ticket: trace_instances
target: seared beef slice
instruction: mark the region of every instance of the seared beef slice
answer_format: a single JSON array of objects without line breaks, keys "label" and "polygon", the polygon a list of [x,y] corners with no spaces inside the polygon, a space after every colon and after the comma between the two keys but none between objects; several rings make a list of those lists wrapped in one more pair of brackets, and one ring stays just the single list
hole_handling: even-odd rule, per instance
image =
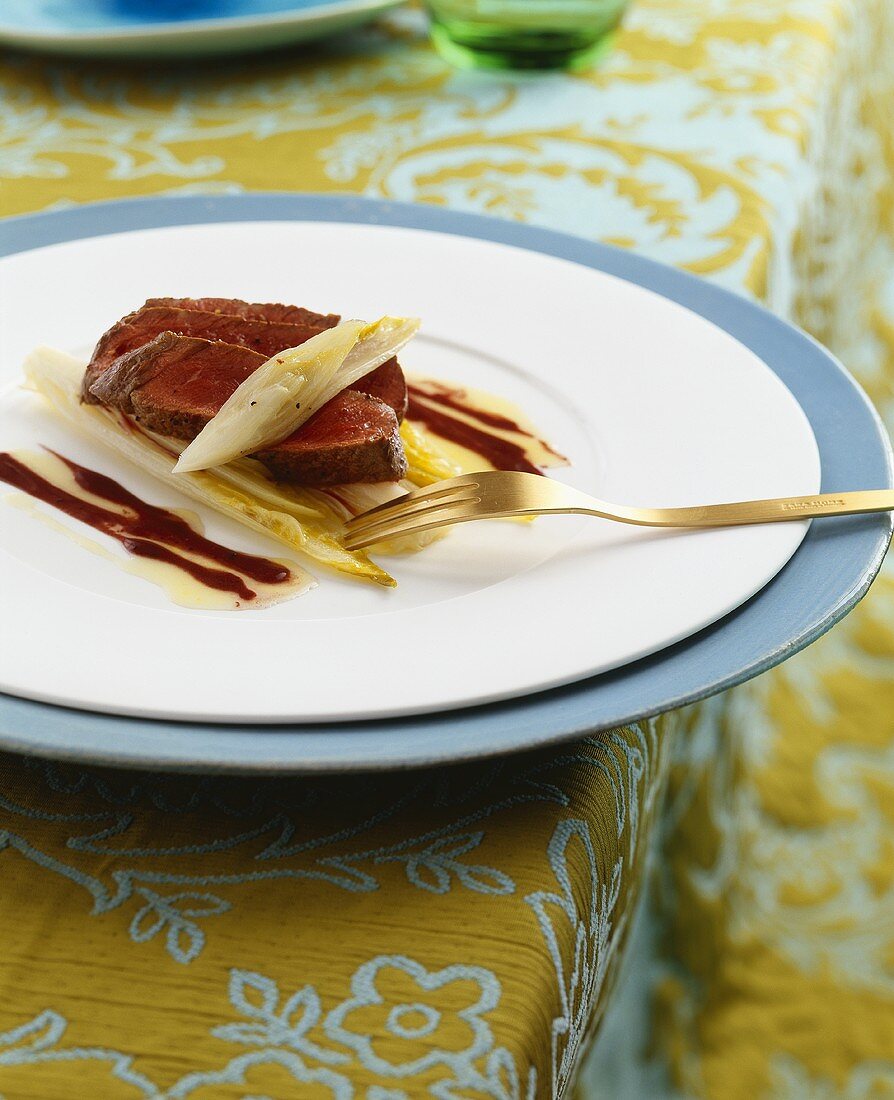
[{"label": "seared beef slice", "polygon": [[270,322],[285,322],[303,325],[316,326],[320,329],[332,327],[339,322],[340,318],[338,314],[320,314],[302,307],[277,303],[250,303],[237,299],[213,298],[151,298],[146,301],[145,306],[161,306],[227,314],[253,320],[262,320]]},{"label": "seared beef slice", "polygon": [[[173,304],[153,305],[148,303],[110,328],[99,340],[85,374],[82,395],[86,402],[94,402],[93,383],[118,357],[147,343],[164,331],[246,347],[257,352],[265,359],[284,349],[296,346],[338,322],[337,315],[320,315],[293,307],[275,307],[302,319],[294,321],[262,319],[184,307],[172,300]],[[209,299],[196,301],[208,304],[223,300]],[[247,304],[233,302],[233,306],[243,306]]]},{"label": "seared beef slice", "polygon": [[245,347],[163,332],[150,341],[121,356],[93,382],[91,392],[94,399],[129,414],[149,430],[179,439],[191,441],[243,381],[266,361],[266,357]]},{"label": "seared beef slice", "polygon": [[[265,356],[246,347],[165,332],[146,344],[121,356],[91,384],[92,399],[126,412],[151,431],[185,440],[193,439],[244,379],[265,361]],[[357,388],[341,392],[285,441],[257,456],[279,480],[308,485],[322,485],[397,480],[406,474],[406,462],[400,441],[398,417],[406,407],[406,386],[397,360],[391,360],[357,383]]]},{"label": "seared beef slice", "polygon": [[356,390],[348,389],[338,394],[305,423],[301,428],[275,447],[258,453],[255,457],[265,464],[277,480],[315,486],[399,480],[407,473],[407,465],[400,436],[398,421],[392,409],[377,399]]}]

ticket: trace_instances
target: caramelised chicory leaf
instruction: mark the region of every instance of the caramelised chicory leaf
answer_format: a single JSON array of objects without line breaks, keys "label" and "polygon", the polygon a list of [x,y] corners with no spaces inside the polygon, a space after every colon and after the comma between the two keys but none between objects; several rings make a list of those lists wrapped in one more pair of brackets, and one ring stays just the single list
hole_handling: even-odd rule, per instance
[{"label": "caramelised chicory leaf", "polygon": [[174,469],[179,473],[209,469],[262,450],[287,438],[336,395],[391,358],[412,338],[420,324],[414,319],[385,317],[372,324],[354,320],[344,322],[313,337],[297,347],[279,352],[253,372],[237,389],[182,453]]},{"label": "caramelised chicory leaf", "polygon": [[50,348],[37,348],[26,360],[24,368],[27,384],[47,401],[53,410],[85,434],[183,494],[263,534],[274,537],[321,564],[345,574],[391,587],[397,582],[362,552],[349,552],[340,542],[344,517],[342,510],[316,492],[274,482],[259,463],[246,459],[207,471],[174,475],[173,468],[182,444],[167,438],[148,434],[122,414],[105,406],[81,404],[80,387],[85,367],[82,361]]}]

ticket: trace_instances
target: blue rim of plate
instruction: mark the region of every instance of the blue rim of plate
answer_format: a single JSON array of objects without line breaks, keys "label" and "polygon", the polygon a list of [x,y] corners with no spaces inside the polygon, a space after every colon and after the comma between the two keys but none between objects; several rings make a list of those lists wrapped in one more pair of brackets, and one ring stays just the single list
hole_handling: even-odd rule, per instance
[{"label": "blue rim of plate", "polygon": [[139,44],[144,39],[166,42],[224,34],[228,36],[249,30],[264,29],[276,30],[368,14],[371,18],[398,4],[402,0],[308,0],[288,6],[275,4],[266,11],[243,11],[225,15],[138,21],[110,16],[104,22],[90,25],[64,25],[64,20],[60,18],[57,26],[45,26],[35,21],[31,24],[0,21],[0,43],[13,47],[54,49],[101,44],[104,52],[117,43],[123,46]]},{"label": "blue rim of plate", "polygon": [[[803,543],[785,568],[749,602],[705,630],[648,658],[580,682],[506,702],[413,718],[313,725],[222,725],[140,719],[96,714],[0,695],[0,749],[114,766],[197,771],[281,774],[409,768],[487,757],[566,741],[671,710],[725,690],[773,667],[816,640],[857,604],[877,575],[892,535],[891,514],[823,520],[812,525]],[[360,197],[255,193],[241,196],[132,199],[9,219],[0,224],[0,256],[76,239],[164,226],[237,221],[321,221],[396,226],[475,238],[540,252],[615,275],[676,301],[726,330],[764,360],[799,400],[815,433],[823,464],[822,491],[894,487],[894,459],[885,429],[865,394],[840,363],[810,337],[750,301],[697,278],[631,253],[557,232],[471,214]]]}]

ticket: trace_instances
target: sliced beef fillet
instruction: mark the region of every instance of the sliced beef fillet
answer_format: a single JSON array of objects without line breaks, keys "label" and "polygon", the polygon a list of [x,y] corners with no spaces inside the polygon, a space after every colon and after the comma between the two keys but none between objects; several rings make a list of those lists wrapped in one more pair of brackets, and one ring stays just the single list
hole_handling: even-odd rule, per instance
[{"label": "sliced beef fillet", "polygon": [[355,390],[348,389],[340,393],[326,404],[297,431],[274,447],[254,455],[270,470],[276,480],[311,486],[318,486],[400,480],[408,470],[400,435],[398,421],[392,409],[376,398]]},{"label": "sliced beef fillet", "polygon": [[[312,314],[308,311],[296,311],[308,315],[300,321],[268,320],[184,307],[178,304],[153,305],[148,303],[109,329],[99,340],[85,374],[82,397],[89,403],[96,399],[92,395],[93,383],[118,357],[147,343],[162,332],[170,331],[185,336],[214,340],[251,349],[268,358],[281,350],[299,345],[338,322],[338,316]],[[294,309],[298,307],[276,307],[283,309]],[[208,299],[208,303],[224,300]]]},{"label": "sliced beef fillet", "polygon": [[[120,357],[92,383],[92,399],[127,413],[148,430],[185,440],[193,439],[244,379],[265,361],[266,357],[245,347],[165,332],[146,344]],[[278,480],[316,486],[401,479],[407,471],[399,433],[399,417],[406,405],[406,387],[400,367],[394,358],[331,400],[289,438],[257,455]]]},{"label": "sliced beef fillet", "polygon": [[360,379],[350,388],[376,398],[393,409],[399,423],[403,422],[408,410],[408,391],[405,378],[396,358],[392,358],[373,371]]},{"label": "sliced beef fillet", "polygon": [[161,306],[227,314],[253,320],[264,320],[270,322],[283,322],[306,325],[318,325],[322,328],[332,327],[340,321],[339,314],[321,314],[301,307],[276,303],[249,303],[238,299],[216,298],[151,298],[146,301],[145,306]]},{"label": "sliced beef fillet", "polygon": [[94,401],[116,408],[130,415],[149,430],[183,440],[192,440],[245,379],[267,360],[265,356],[245,347],[167,332],[163,332],[150,341],[122,355],[92,383],[91,392]]}]

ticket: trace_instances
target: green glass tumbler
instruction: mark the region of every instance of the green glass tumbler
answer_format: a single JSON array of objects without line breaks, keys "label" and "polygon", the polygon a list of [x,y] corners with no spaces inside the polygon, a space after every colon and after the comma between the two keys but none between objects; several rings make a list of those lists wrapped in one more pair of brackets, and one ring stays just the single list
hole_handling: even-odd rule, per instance
[{"label": "green glass tumbler", "polygon": [[629,0],[427,0],[432,19],[431,33],[435,46],[446,59],[462,67],[527,70],[583,67],[595,63],[608,49]]}]

